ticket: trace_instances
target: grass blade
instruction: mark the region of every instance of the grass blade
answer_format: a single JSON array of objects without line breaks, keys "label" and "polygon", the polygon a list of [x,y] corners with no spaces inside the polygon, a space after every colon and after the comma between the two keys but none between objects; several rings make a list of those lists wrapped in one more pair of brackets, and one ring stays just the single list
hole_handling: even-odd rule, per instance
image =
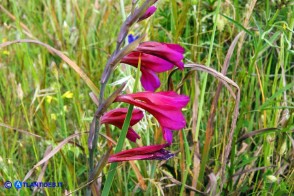
[{"label": "grass blade", "polygon": [[0,43],[0,48],[6,47],[13,44],[22,43],[31,43],[39,45],[44,47],[50,52],[58,56],[68,64],[85,82],[92,91],[98,96],[99,94],[99,90],[91,80],[76,63],[69,58],[60,51],[47,44],[44,43],[37,40],[33,40],[26,39],[22,40],[18,40],[5,42],[1,44]]}]

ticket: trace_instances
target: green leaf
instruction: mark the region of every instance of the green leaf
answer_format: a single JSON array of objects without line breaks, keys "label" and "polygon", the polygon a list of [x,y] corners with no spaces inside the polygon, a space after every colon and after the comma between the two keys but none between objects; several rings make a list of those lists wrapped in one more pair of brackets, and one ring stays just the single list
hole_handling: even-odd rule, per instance
[{"label": "green leaf", "polygon": [[251,32],[242,25],[236,21],[229,17],[225,15],[220,13],[220,15],[221,15],[227,19],[238,27],[240,28],[250,35],[253,36],[253,33]]}]

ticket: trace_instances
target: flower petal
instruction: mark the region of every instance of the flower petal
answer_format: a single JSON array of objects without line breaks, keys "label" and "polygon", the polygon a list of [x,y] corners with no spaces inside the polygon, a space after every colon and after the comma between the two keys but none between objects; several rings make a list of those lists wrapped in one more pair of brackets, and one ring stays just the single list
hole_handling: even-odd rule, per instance
[{"label": "flower petal", "polygon": [[115,154],[118,156],[124,157],[125,156],[129,156],[130,154],[134,155],[138,155],[154,153],[168,146],[168,144],[162,144],[158,145],[152,145],[140,147],[139,148],[135,148],[127,150],[117,153]]},{"label": "flower petal", "polygon": [[162,128],[163,134],[163,138],[164,136],[165,142],[166,140],[168,144],[172,144],[173,136],[172,131],[169,129],[164,127]]},{"label": "flower petal", "polygon": [[152,114],[158,121],[162,127],[168,128],[172,130],[178,130],[184,128],[186,124],[184,116],[181,110],[189,101],[189,97],[181,95],[177,95],[176,93],[170,92],[161,93],[155,92],[150,92],[142,92],[131,94],[118,96],[115,101],[118,102],[125,102],[136,106],[142,108]]},{"label": "flower petal", "polygon": [[142,73],[141,80],[142,86],[143,86],[145,90],[151,91],[155,91],[160,85],[160,81],[158,77],[153,71],[146,69],[142,67],[141,69]]},{"label": "flower petal", "polygon": [[182,61],[184,57],[183,54],[183,48],[180,48],[180,46],[176,46],[171,44],[168,45],[164,43],[155,42],[149,41],[151,42],[144,42],[139,45],[136,50],[140,52],[145,53],[151,54],[162,58],[166,60],[171,62],[181,69],[185,68],[184,67],[184,63],[180,61]]},{"label": "flower petal", "polygon": [[134,149],[127,150],[114,154],[109,157],[108,162],[116,162],[134,160],[167,160],[175,155],[164,149],[164,148],[168,146],[168,144],[160,144],[162,145],[157,145],[145,146],[137,148],[132,148]]},{"label": "flower petal", "polygon": [[137,139],[140,139],[140,136],[133,130],[134,129],[130,127],[128,130],[126,137],[131,141],[135,143]]},{"label": "flower petal", "polygon": [[[111,110],[103,115],[100,120],[102,125],[104,123],[115,125],[119,128],[122,128],[122,126],[126,117],[126,116],[128,109],[129,108],[119,108]],[[142,111],[138,109],[134,109],[132,113],[132,117],[131,119],[130,126],[132,126],[139,122],[143,117],[144,116]]]},{"label": "flower petal", "polygon": [[184,53],[185,51],[185,49],[181,46],[177,44],[164,43],[168,46],[168,47],[180,53]]},{"label": "flower petal", "polygon": [[186,106],[189,101],[189,97],[184,95],[179,95],[176,93],[172,91],[161,92],[153,93],[155,92],[150,92],[146,91],[148,92],[140,92],[129,95],[131,97],[135,99],[141,100],[147,103],[152,104],[163,106],[166,108],[178,108],[180,109]]},{"label": "flower petal", "polygon": [[[102,124],[111,124],[121,129],[125,120],[127,114],[128,108],[117,108],[106,113],[101,117],[100,122]],[[143,117],[143,113],[142,111],[138,109],[134,109],[132,113],[131,121],[130,122],[130,126],[132,126],[139,122]],[[140,136],[130,127],[129,127],[126,138],[127,137],[130,141],[135,142],[136,142],[136,139],[140,139]]]},{"label": "flower petal", "polygon": [[142,53],[138,52],[131,52],[131,53],[124,57],[121,61],[121,63],[125,63],[133,66],[136,67],[138,66],[139,58],[141,54],[141,68],[143,67],[147,69],[149,69],[155,72],[159,73],[170,70],[174,67],[173,63],[159,57],[149,54]]}]

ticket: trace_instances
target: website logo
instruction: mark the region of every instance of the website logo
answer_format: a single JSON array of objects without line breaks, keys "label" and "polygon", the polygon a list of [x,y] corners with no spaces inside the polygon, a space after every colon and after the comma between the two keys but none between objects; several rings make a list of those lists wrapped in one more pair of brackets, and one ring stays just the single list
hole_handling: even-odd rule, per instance
[{"label": "website logo", "polygon": [[6,189],[10,189],[12,187],[12,183],[10,181],[6,181],[4,184],[4,186]]},{"label": "website logo", "polygon": [[18,180],[14,182],[14,185],[16,189],[18,189],[22,188],[22,182]]}]

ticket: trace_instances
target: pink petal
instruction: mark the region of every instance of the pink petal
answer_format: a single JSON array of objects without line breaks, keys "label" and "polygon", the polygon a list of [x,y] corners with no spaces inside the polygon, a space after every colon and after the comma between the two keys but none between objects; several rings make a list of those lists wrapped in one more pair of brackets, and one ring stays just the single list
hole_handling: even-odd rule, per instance
[{"label": "pink petal", "polygon": [[156,56],[149,54],[142,53],[138,52],[131,52],[131,53],[124,57],[121,61],[121,63],[125,63],[131,65],[135,67],[137,67],[139,62],[139,57],[141,54],[141,68],[143,67],[147,69],[149,69],[155,72],[159,73],[170,70],[172,69],[174,65],[171,62],[167,61],[166,60]]},{"label": "pink petal", "polygon": [[155,91],[160,85],[160,81],[158,77],[153,71],[146,69],[142,67],[141,69],[142,73],[141,80],[142,86],[143,86],[145,90],[151,91]]},{"label": "pink petal", "polygon": [[108,160],[108,162],[117,162],[121,161],[138,160],[167,160],[175,155],[164,149],[164,148],[168,146],[170,144],[162,144],[160,145],[154,145],[141,147],[123,151],[110,156]]},{"label": "pink petal", "polygon": [[140,155],[154,153],[168,146],[167,144],[161,144],[159,145],[153,145],[140,147],[127,150],[117,153],[116,154],[117,156],[121,156],[121,157],[125,156],[134,155]]},{"label": "pink petal", "polygon": [[184,57],[182,52],[183,50],[173,45],[168,45],[164,43],[154,42],[144,42],[140,44],[136,50],[140,52],[147,53],[166,59],[166,60],[171,62],[181,69],[185,68],[184,67],[184,65],[182,61]]},{"label": "pink petal", "polygon": [[[166,101],[170,99],[162,100],[155,96],[160,96],[160,93],[146,92],[140,92],[142,93],[138,93],[127,95],[122,95],[117,97],[115,101],[124,102],[135,105],[135,106],[140,107],[144,109],[153,115],[159,122],[161,126],[172,129],[173,130],[178,130],[184,128],[186,123],[183,115],[180,109],[184,106],[183,103],[187,104],[189,100],[186,96],[182,96],[184,97],[184,101],[183,102],[179,102],[181,106],[182,107],[180,107],[166,103],[164,105],[164,101]],[[152,97],[156,97],[153,101],[153,102],[149,100],[151,99],[152,101]],[[177,99],[182,97],[174,97],[174,99]],[[171,101],[176,103],[178,102],[176,101]]]},{"label": "pink petal", "polygon": [[164,128],[162,128],[163,134],[163,138],[164,136],[165,142],[166,140],[168,144],[172,144],[173,137],[172,132],[170,129],[162,127]]},{"label": "pink petal", "polygon": [[[100,122],[102,124],[111,124],[121,129],[125,120],[128,109],[129,108],[117,108],[106,113],[101,117]],[[132,113],[131,121],[130,122],[130,126],[132,126],[139,122],[143,117],[143,113],[142,111],[138,109],[134,109]],[[140,139],[140,136],[130,127],[129,127],[126,138],[127,137],[130,141],[135,142],[136,142],[136,139]]]},{"label": "pink petal", "polygon": [[108,160],[109,163],[116,162],[130,161],[135,160],[144,160],[148,159],[147,160],[151,158],[153,156],[152,154],[140,155],[135,155],[127,157],[119,157],[114,154],[115,155],[110,156]]},{"label": "pink petal", "polygon": [[126,137],[131,141],[135,143],[137,139],[140,139],[140,136],[133,130],[134,129],[130,127],[128,130]]},{"label": "pink petal", "polygon": [[153,154],[134,155],[133,156],[125,157],[119,157],[114,155],[109,157],[108,161],[109,163],[116,162],[128,161],[137,160],[167,160],[173,157],[175,155],[166,150],[163,149],[159,152],[157,152]]},{"label": "pink petal", "polygon": [[186,106],[189,101],[189,97],[188,96],[180,95],[172,91],[168,91],[164,92],[159,92],[155,93],[151,92],[140,92],[129,95],[131,97],[135,99],[138,99],[150,104],[154,104],[166,107],[167,108],[182,108]]},{"label": "pink petal", "polygon": [[185,51],[185,49],[181,46],[177,44],[164,43],[168,46],[168,47],[180,53],[184,53]]},{"label": "pink petal", "polygon": [[[105,123],[114,125],[118,127],[118,128],[122,128],[122,126],[126,117],[126,116],[128,109],[129,108],[116,108],[118,109],[114,109],[106,113],[100,118],[101,124]],[[139,122],[143,117],[144,116],[142,111],[138,109],[134,109],[132,113],[132,117],[131,119],[130,126],[132,126]]]}]

